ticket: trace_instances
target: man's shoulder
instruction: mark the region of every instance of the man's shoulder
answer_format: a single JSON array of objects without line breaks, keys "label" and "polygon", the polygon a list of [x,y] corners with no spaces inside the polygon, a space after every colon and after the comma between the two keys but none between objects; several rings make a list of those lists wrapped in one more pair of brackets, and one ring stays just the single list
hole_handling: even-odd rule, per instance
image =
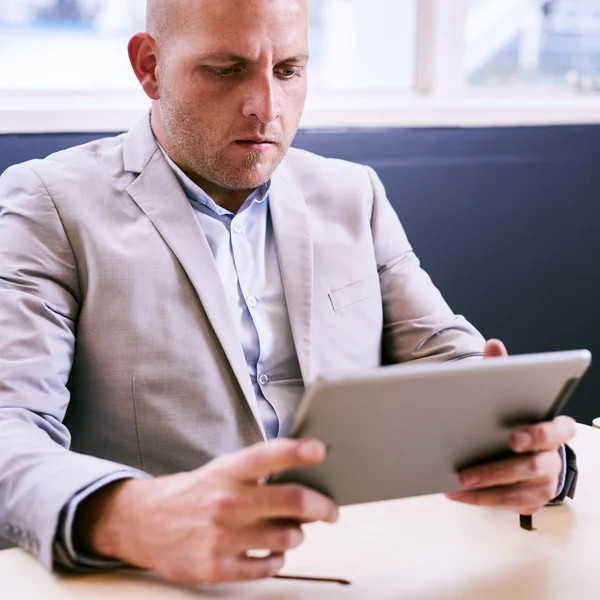
[{"label": "man's shoulder", "polygon": [[282,166],[282,177],[288,184],[295,185],[299,190],[308,204],[322,208],[340,203],[344,205],[346,210],[351,206],[357,206],[369,208],[374,194],[373,182],[369,171],[366,166],[335,158],[327,158],[301,149],[290,149]]},{"label": "man's shoulder", "polygon": [[123,163],[123,156],[122,147],[125,134],[115,136],[104,137],[76,146],[71,147],[51,154],[44,159],[34,159],[11,166],[5,172],[4,177],[18,178],[33,174],[45,185],[58,184],[62,181],[74,184],[78,182],[89,185],[95,173],[99,174],[111,171],[116,174]]},{"label": "man's shoulder", "polygon": [[360,164],[337,158],[330,158],[305,150],[297,148],[290,148],[284,161],[285,167],[295,175],[303,176],[310,175],[314,177],[319,176],[327,178],[357,178],[364,179],[368,178],[367,172],[365,166]]}]

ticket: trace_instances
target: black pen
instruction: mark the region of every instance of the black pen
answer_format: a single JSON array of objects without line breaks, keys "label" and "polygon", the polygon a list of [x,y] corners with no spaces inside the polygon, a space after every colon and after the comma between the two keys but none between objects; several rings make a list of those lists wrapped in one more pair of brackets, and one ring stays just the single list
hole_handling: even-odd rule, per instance
[{"label": "black pen", "polygon": [[304,581],[310,582],[325,583],[336,583],[342,585],[351,585],[351,582],[349,580],[334,578],[312,577],[307,576],[285,575],[275,575],[274,578],[277,579],[282,579]]},{"label": "black pen", "polygon": [[532,515],[520,515],[520,527],[525,530],[529,531],[533,531],[532,519]]}]

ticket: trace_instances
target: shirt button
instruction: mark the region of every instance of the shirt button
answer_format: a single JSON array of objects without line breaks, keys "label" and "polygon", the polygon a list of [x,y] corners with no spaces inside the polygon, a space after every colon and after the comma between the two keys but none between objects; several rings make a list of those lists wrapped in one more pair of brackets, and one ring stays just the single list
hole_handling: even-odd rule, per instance
[{"label": "shirt button", "polygon": [[262,386],[263,386],[267,385],[269,381],[269,377],[265,374],[261,374],[258,379],[259,384]]},{"label": "shirt button", "polygon": [[238,235],[242,233],[242,228],[240,226],[236,225],[234,226],[233,227],[233,232]]},{"label": "shirt button", "polygon": [[246,299],[249,307],[252,308],[256,307],[258,302],[256,298],[254,296],[250,296]]}]

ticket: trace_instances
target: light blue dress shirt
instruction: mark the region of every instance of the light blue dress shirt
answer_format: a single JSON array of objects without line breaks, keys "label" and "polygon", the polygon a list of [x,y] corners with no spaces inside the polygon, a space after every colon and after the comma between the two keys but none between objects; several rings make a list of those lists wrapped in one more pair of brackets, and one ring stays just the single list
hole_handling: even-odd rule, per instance
[{"label": "light blue dress shirt", "polygon": [[304,390],[297,354],[295,349],[279,264],[269,207],[270,182],[254,191],[235,214],[219,206],[163,152],[191,203],[200,226],[208,242],[229,303],[229,310],[237,329],[259,407],[263,425],[268,438],[275,438],[289,427]]}]

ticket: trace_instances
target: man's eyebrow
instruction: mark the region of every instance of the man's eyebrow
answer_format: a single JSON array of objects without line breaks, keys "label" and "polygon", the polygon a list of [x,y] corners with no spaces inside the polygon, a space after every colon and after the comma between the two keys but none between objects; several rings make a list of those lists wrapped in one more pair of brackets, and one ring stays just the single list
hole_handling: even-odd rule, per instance
[{"label": "man's eyebrow", "polygon": [[287,58],[284,60],[280,61],[280,63],[297,63],[308,62],[309,58],[309,54],[300,54],[302,55],[297,55]]},{"label": "man's eyebrow", "polygon": [[[216,61],[240,63],[251,63],[252,59],[251,58],[225,52],[217,52],[198,56],[198,60],[203,61]],[[298,55],[292,56],[278,62],[278,64],[287,63],[297,63],[308,62],[309,58],[309,54],[300,54]]]},{"label": "man's eyebrow", "polygon": [[234,62],[238,63],[243,62],[251,62],[249,58],[225,52],[218,52],[209,54],[199,55],[197,58],[202,61],[213,61]]}]

